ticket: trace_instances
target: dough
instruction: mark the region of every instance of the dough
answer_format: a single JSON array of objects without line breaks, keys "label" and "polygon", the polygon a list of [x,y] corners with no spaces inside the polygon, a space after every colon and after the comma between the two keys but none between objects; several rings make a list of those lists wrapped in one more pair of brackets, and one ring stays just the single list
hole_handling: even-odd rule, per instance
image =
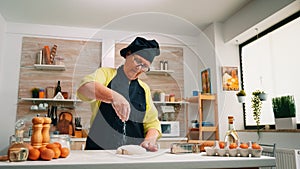
[{"label": "dough", "polygon": [[146,153],[146,149],[138,145],[124,145],[120,147],[116,150],[117,155],[118,154],[129,155],[135,155],[142,154]]}]

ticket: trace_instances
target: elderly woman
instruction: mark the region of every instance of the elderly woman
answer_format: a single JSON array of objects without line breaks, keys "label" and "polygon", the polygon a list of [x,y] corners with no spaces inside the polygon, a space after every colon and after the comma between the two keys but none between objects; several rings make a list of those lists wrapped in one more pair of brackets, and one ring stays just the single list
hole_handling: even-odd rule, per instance
[{"label": "elderly woman", "polygon": [[92,109],[91,128],[86,143],[86,149],[89,150],[116,149],[120,146],[133,144],[134,145],[140,145],[149,151],[157,151],[157,146],[156,141],[161,135],[161,130],[158,118],[158,113],[152,101],[150,90],[147,84],[138,79],[138,78],[141,73],[149,71],[153,59],[160,54],[159,44],[154,40],[147,40],[141,37],[137,37],[130,45],[120,51],[121,56],[125,57],[125,63],[118,68],[99,68],[92,74],[88,75],[83,79],[79,88],[78,89],[77,94],[80,99],[91,102]]}]

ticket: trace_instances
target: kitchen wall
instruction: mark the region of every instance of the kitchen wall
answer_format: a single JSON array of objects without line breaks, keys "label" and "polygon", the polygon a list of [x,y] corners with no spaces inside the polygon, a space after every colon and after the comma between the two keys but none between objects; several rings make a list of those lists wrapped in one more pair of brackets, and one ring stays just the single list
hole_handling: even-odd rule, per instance
[{"label": "kitchen wall", "polygon": [[[8,138],[14,131],[13,125],[16,117],[16,112],[18,84],[21,51],[22,37],[26,35],[41,37],[55,37],[71,39],[91,39],[103,41],[102,54],[103,58],[102,63],[104,65],[113,67],[114,63],[114,52],[111,47],[122,38],[133,34],[129,32],[121,32],[107,31],[103,33],[96,29],[74,28],[57,26],[37,25],[33,25],[13,23],[5,23],[0,14],[0,34],[1,40],[5,39],[5,45],[0,45],[0,78],[1,82],[0,87],[0,105],[1,109],[0,114],[0,154],[4,153],[8,145]],[[188,89],[185,90],[185,96],[189,96],[191,91],[200,87],[192,82],[199,82],[199,71],[202,67],[198,57],[205,57],[205,55],[200,55],[204,52],[210,56],[217,56],[215,57],[208,57],[206,54],[206,60],[212,59],[207,66],[215,66],[214,71],[215,74],[214,81],[216,85],[213,90],[218,92],[220,138],[224,138],[224,134],[227,129],[227,115],[231,114],[236,117],[236,129],[243,129],[243,117],[241,105],[236,102],[236,97],[234,92],[222,92],[221,87],[220,66],[239,66],[238,55],[238,48],[234,37],[238,37],[239,43],[255,34],[254,26],[262,24],[261,16],[268,17],[275,13],[266,12],[268,8],[257,12],[255,8],[262,8],[257,4],[250,9],[247,9],[246,15],[236,15],[231,21],[232,25],[227,25],[231,22],[220,23],[215,23],[208,27],[204,32],[210,40],[215,49],[214,53],[208,52],[205,48],[201,48],[194,50],[190,50],[190,46],[194,46],[198,44],[197,37],[192,40],[189,38],[188,45],[183,46],[185,55],[184,54],[185,63],[191,66],[185,66],[184,76],[187,77],[193,72],[193,76],[189,77],[190,81],[185,80],[185,85]],[[299,145],[296,141],[300,137],[298,133],[287,133],[279,134],[281,137],[272,137],[272,135],[279,135],[272,133],[263,134],[261,142],[272,142],[276,141],[281,146],[289,146],[284,144],[291,135],[294,139],[288,141],[289,145],[295,147]],[[289,11],[284,11],[284,14],[276,18],[281,18],[300,8],[299,1],[287,7]],[[257,139],[255,132],[241,134],[242,139]],[[178,41],[171,41],[160,37],[165,44],[178,44]],[[251,24],[242,24],[248,22],[248,17],[256,17],[256,20],[252,20]],[[234,31],[230,33],[226,33],[227,30]],[[226,35],[226,40],[223,39]]]},{"label": "kitchen wall", "polygon": [[[69,40],[65,39],[54,38],[22,37],[22,48],[20,61],[21,67],[20,65],[19,85],[18,98],[31,98],[31,89],[36,88],[44,88],[46,93],[46,87],[51,87],[55,88],[59,79],[61,87],[62,92],[68,92],[68,99],[75,99],[76,88],[84,76],[93,72],[101,65],[101,50],[102,44],[98,41]],[[80,116],[82,126],[85,128],[89,126],[91,114],[90,106],[88,102],[47,102],[49,106],[58,106],[57,116],[62,112],[69,112],[73,114],[73,117]],[[57,60],[56,64],[60,64],[65,66],[65,70],[43,70],[35,69],[34,65],[36,62],[37,53],[47,45],[51,49],[55,44],[57,47],[55,59],[56,57],[62,60]],[[31,105],[37,105],[44,102],[23,101],[18,101],[17,115],[17,119],[24,119],[26,127],[24,128],[26,137],[28,129],[32,125],[31,118],[37,114],[43,116],[47,114],[47,110],[30,110]],[[71,123],[74,124],[74,119]]]},{"label": "kitchen wall", "polygon": [[[22,38],[25,36],[33,37],[75,40],[88,40],[99,41],[103,43],[102,54],[103,58],[102,62],[103,66],[110,66],[114,64],[114,53],[114,44],[120,41],[125,37],[135,37],[132,35],[140,35],[145,37],[157,39],[161,45],[174,45],[183,48],[183,53],[188,53],[188,56],[184,56],[184,60],[191,58],[196,66],[187,68],[187,64],[183,61],[184,69],[189,71],[184,73],[184,75],[197,80],[192,82],[190,81],[184,82],[187,87],[183,96],[191,95],[193,89],[199,89],[198,82],[198,74],[199,66],[204,65],[198,61],[199,56],[191,49],[187,47],[191,44],[195,44],[194,40],[190,40],[190,37],[180,38],[185,40],[178,41],[179,37],[167,38],[165,36],[144,34],[139,34],[127,32],[103,31],[93,29],[75,28],[55,26],[37,25],[14,23],[8,23],[8,28],[6,34],[6,47],[5,53],[2,58],[4,63],[2,68],[5,72],[1,72],[1,77],[5,78],[6,80],[5,84],[10,84],[1,89],[3,94],[0,102],[2,108],[1,115],[4,117],[0,119],[0,127],[4,129],[0,131],[1,138],[0,149],[4,152],[8,145],[8,137],[14,133],[14,125],[16,118],[16,110],[18,99],[18,87],[21,55],[22,43]],[[127,39],[128,43],[134,39]],[[10,96],[8,97],[3,97],[4,96]]]},{"label": "kitchen wall", "polygon": [[[2,57],[4,53],[4,48],[5,36],[6,26],[6,22],[0,13],[0,75],[3,73],[1,73],[2,71],[2,58],[4,57]],[[2,86],[1,88],[2,84],[1,82],[0,84],[0,92],[2,88]],[[2,82],[2,76],[0,76],[0,82],[1,80]]]},{"label": "kitchen wall", "polygon": [[[237,92],[222,91],[221,81],[221,77],[218,77],[218,81],[217,84],[221,84],[218,87],[219,92],[218,96],[219,110],[219,121],[220,135],[220,139],[224,138],[226,131],[228,127],[227,122],[227,116],[232,114],[235,118],[235,127],[239,130],[243,130],[244,126],[243,121],[243,113],[242,104],[238,103],[235,93]],[[299,141],[300,137],[299,133],[295,132],[261,132],[259,138],[255,131],[248,132],[246,131],[240,131],[239,134],[241,141],[256,141],[262,143],[276,143],[277,148],[282,148],[299,149],[300,147]],[[235,66],[239,67],[238,45],[234,42],[228,43],[224,43],[222,35],[222,28],[223,24],[219,23],[216,23],[207,29],[213,29],[215,36],[214,35],[216,53],[217,65],[217,70],[218,68],[220,73],[220,66]]]}]

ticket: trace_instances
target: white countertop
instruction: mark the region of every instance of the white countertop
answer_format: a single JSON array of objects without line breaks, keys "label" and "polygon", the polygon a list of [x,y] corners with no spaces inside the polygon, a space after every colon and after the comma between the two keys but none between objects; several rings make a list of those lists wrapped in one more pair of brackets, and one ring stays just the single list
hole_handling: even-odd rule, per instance
[{"label": "white countertop", "polygon": [[258,158],[256,157],[226,157],[206,156],[206,153],[202,153],[176,154],[170,154],[168,150],[160,150],[157,152],[147,152],[146,154],[138,155],[117,155],[114,150],[97,150],[81,151],[77,151],[71,151],[71,154],[66,158],[54,159],[50,161],[36,161],[14,162],[0,162],[0,168],[28,168],[32,169],[37,168],[50,169],[59,168],[68,169],[85,168],[94,169],[92,168],[102,169],[116,168],[135,169],[133,168],[139,169],[143,168],[144,169],[171,168],[173,169],[178,168],[182,169],[187,168],[235,168],[251,167],[272,166],[276,166],[275,157],[267,157],[263,156]]},{"label": "white countertop", "polygon": [[[187,138],[185,137],[162,137],[157,141],[174,141],[174,140],[176,141],[181,140],[179,141],[183,140],[187,140]],[[78,138],[72,137],[71,136],[70,141],[79,142],[85,142],[86,140],[86,138]],[[24,138],[23,140],[26,142],[30,142],[30,139],[32,138]]]}]

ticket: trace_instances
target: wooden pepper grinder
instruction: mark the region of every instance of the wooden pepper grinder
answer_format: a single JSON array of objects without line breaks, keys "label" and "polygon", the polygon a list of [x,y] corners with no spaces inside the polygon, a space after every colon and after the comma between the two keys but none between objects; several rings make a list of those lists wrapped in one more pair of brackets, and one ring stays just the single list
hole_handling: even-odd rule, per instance
[{"label": "wooden pepper grinder", "polygon": [[50,133],[49,135],[50,130],[51,118],[47,117],[43,117],[44,123],[43,121],[42,136],[43,139],[42,140],[42,145],[45,146],[50,143]]},{"label": "wooden pepper grinder", "polygon": [[43,136],[42,135],[42,131],[44,120],[42,117],[37,117],[39,116],[32,118],[33,127],[32,125],[33,133],[31,137],[31,144],[34,148],[38,148],[42,147]]}]

